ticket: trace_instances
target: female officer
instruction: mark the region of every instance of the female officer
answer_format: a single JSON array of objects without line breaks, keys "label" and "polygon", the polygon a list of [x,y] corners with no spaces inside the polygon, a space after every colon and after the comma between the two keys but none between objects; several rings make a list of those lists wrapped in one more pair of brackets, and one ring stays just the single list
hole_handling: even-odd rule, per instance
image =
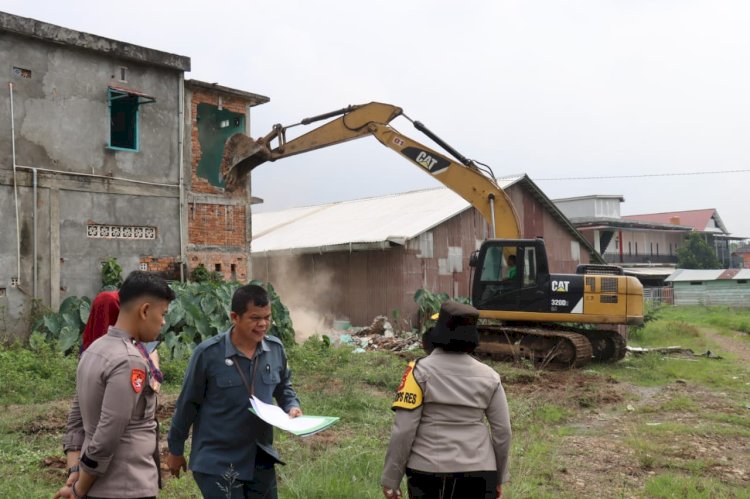
[{"label": "female officer", "polygon": [[[386,499],[402,497],[399,484],[406,473],[409,496],[413,499],[443,499],[502,498],[502,484],[508,480],[508,461],[511,433],[507,401],[499,376],[493,369],[470,356],[480,342],[476,324],[479,315],[476,308],[448,301],[442,305],[437,323],[429,338],[435,350],[427,357],[411,363],[403,377],[392,407],[396,413],[381,482]],[[491,431],[483,424],[486,416]]]}]

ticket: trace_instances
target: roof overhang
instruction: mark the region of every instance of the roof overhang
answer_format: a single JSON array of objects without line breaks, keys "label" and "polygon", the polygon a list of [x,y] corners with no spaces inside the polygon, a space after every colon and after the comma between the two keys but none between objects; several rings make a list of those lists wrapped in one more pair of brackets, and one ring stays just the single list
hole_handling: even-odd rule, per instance
[{"label": "roof overhang", "polygon": [[112,101],[120,99],[129,96],[136,96],[138,99],[138,106],[151,103],[156,102],[155,97],[143,92],[133,89],[119,86],[109,85],[109,90],[125,95],[110,95],[109,100]]},{"label": "roof overhang", "polygon": [[190,71],[191,67],[190,58],[103,37],[96,35],[78,31],[32,19],[19,16],[4,12],[0,12],[0,30],[58,45],[65,45],[104,54],[110,57],[152,65],[180,71]]},{"label": "roof overhang", "polygon": [[249,101],[251,106],[255,106],[269,102],[270,98],[266,96],[249,92],[228,87],[220,85],[217,83],[210,83],[193,79],[189,79],[184,81],[187,88],[191,88],[192,87],[215,92],[221,94],[229,95]]}]

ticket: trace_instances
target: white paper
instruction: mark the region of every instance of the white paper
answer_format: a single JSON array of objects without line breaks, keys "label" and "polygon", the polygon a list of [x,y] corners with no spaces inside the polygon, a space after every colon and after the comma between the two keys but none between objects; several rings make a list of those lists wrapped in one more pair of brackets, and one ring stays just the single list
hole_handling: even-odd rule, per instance
[{"label": "white paper", "polygon": [[311,434],[326,428],[339,419],[336,417],[314,416],[300,416],[292,418],[279,407],[275,405],[265,403],[254,396],[250,399],[252,408],[256,415],[266,422],[274,426],[297,435],[302,435]]}]

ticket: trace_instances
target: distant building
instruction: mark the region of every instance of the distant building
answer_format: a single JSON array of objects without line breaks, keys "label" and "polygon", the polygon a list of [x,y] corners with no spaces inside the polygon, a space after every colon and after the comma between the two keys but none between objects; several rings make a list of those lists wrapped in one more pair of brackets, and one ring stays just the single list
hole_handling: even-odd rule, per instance
[{"label": "distant building", "polygon": [[[488,224],[470,204],[446,187],[395,195],[264,213],[254,214],[252,251],[253,277],[272,282],[285,300],[290,297],[311,309],[340,318],[347,318],[355,325],[368,325],[375,316],[396,311],[399,317],[414,320],[417,309],[413,296],[420,287],[454,296],[470,296],[469,257],[489,235]],[[534,183],[525,175],[501,181],[519,216],[522,234],[524,238],[544,237],[551,271],[559,273],[574,273],[578,264],[602,261],[596,251]],[[303,288],[303,282],[313,284]]]},{"label": "distant building", "polygon": [[[602,256],[609,263],[630,267],[646,264],[653,266],[674,266],[677,262],[676,251],[683,242],[685,235],[693,230],[691,226],[679,224],[677,219],[664,222],[620,215],[620,206],[625,198],[619,195],[592,195],[571,198],[557,199],[553,201]],[[658,272],[662,279],[670,273]]]},{"label": "distant building", "polygon": [[686,226],[703,235],[706,242],[713,247],[720,262],[725,267],[731,267],[731,256],[728,243],[733,240],[741,240],[745,238],[731,236],[719,215],[717,210],[713,208],[705,209],[667,212],[624,216],[623,220],[645,223],[666,224],[671,224],[675,226]]},{"label": "distant building", "polygon": [[738,267],[742,268],[746,268],[750,269],[750,244],[746,244],[734,250],[732,254],[738,261]]},{"label": "distant building", "polygon": [[0,12],[0,65],[7,70],[1,78],[0,108],[5,110],[0,119],[0,213],[4,222],[0,249],[0,335],[22,336],[28,332],[34,302],[56,310],[63,299],[75,295],[93,296],[101,287],[100,263],[115,257],[126,273],[136,269],[159,271],[172,280],[186,277],[188,256],[191,268],[200,263],[229,277],[246,278],[251,196],[249,188],[227,197],[217,176],[216,150],[229,132],[248,132],[250,107],[268,101],[267,97],[183,78],[190,65],[189,58]]},{"label": "distant building", "polygon": [[702,270],[679,269],[666,279],[666,283],[673,285],[674,305],[720,305],[736,307],[750,307],[750,269]]}]

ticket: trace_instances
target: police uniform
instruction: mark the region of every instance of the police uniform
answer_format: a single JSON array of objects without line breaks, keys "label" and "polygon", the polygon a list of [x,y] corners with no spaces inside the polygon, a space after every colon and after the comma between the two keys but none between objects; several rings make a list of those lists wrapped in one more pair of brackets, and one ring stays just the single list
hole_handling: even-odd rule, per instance
[{"label": "police uniform", "polygon": [[186,372],[182,390],[176,404],[168,439],[170,453],[178,456],[184,454],[184,445],[192,426],[192,446],[190,456],[190,469],[206,497],[227,497],[220,489],[207,492],[205,487],[214,487],[217,481],[225,485],[223,476],[233,469],[241,486],[235,493],[242,498],[242,486],[252,493],[254,487],[264,488],[269,482],[273,490],[265,497],[276,497],[274,464],[283,464],[273,445],[273,428],[249,411],[248,387],[245,381],[251,386],[255,396],[265,403],[272,403],[274,398],[285,412],[301,405],[291,385],[291,375],[282,343],[278,338],[268,335],[259,343],[252,358],[248,358],[235,347],[231,340],[231,329],[201,343],[194,351]]},{"label": "police uniform", "polygon": [[[447,351],[438,345],[429,356],[411,363],[404,374],[392,407],[396,413],[380,485],[392,489],[398,488],[405,472],[409,478],[410,493],[417,497],[435,497],[424,488],[424,495],[417,494],[419,478],[449,478],[462,477],[459,481],[448,486],[442,497],[468,498],[479,497],[494,497],[495,486],[508,480],[508,469],[511,434],[508,406],[499,375],[491,368],[466,353]],[[448,330],[444,307],[432,338],[458,331],[461,338],[464,328],[476,330],[473,326],[458,326]],[[455,314],[460,313],[479,314],[472,308],[449,308]],[[467,490],[479,490],[476,496]],[[485,417],[489,423],[490,432],[484,422]],[[474,487],[478,482],[480,489],[460,487]]]},{"label": "police uniform", "polygon": [[159,472],[156,461],[157,451],[156,395],[150,385],[151,374],[146,360],[133,343],[129,333],[110,326],[106,336],[93,343],[82,355],[77,369],[76,392],[64,439],[65,452],[80,450],[80,468],[97,477],[88,493],[88,497],[139,498],[156,496],[158,492]]}]

